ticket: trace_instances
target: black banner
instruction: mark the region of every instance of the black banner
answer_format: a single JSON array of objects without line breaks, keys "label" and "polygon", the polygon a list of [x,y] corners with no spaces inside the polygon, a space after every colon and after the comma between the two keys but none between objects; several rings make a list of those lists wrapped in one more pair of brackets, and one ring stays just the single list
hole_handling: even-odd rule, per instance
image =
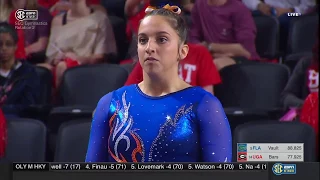
[{"label": "black banner", "polygon": [[194,171],[254,171],[268,171],[268,163],[13,163],[13,171],[74,171],[72,172],[79,171],[133,171]]},{"label": "black banner", "polygon": [[13,170],[16,171],[49,171],[50,167],[49,169],[50,163],[13,163]]}]

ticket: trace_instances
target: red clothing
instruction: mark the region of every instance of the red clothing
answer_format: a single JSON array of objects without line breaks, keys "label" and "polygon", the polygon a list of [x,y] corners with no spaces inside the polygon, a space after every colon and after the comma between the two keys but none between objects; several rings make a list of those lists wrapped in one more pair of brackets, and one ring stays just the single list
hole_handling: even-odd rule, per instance
[{"label": "red clothing", "polygon": [[319,100],[318,93],[316,92],[309,94],[305,101],[305,102],[301,110],[300,121],[309,125],[314,128],[316,136],[316,146],[318,150],[319,142],[319,110],[318,112],[319,104]]},{"label": "red clothing", "polygon": [[6,120],[4,115],[1,109],[0,110],[0,158],[4,156],[5,155],[6,141],[7,139],[6,134],[7,136]]},{"label": "red clothing", "polygon": [[18,35],[18,40],[17,47],[16,51],[15,56],[17,59],[25,59],[26,57],[25,46],[24,31],[25,30],[17,28],[20,26],[16,25],[19,21],[15,18],[15,14],[16,10],[15,10],[13,11],[12,11],[9,17],[9,24],[10,24],[15,27],[16,30]]},{"label": "red clothing", "polygon": [[87,4],[90,5],[99,5],[100,4],[100,0],[87,0]]},{"label": "red clothing", "polygon": [[[78,61],[68,58],[66,58],[63,60],[66,64],[67,69],[69,69],[73,67],[79,66],[80,64],[79,65]],[[53,68],[52,72],[53,74],[53,85],[55,89],[57,79],[56,72],[56,68]]]},{"label": "red clothing", "polygon": [[50,8],[59,1],[61,0],[38,0],[38,4],[44,7],[49,9]]},{"label": "red clothing", "polygon": [[[38,4],[44,7],[49,9],[50,8],[58,2],[61,0],[38,0]],[[100,0],[87,0],[87,2],[89,5],[94,4],[100,4]]]},{"label": "red clothing", "polygon": [[129,40],[131,40],[132,35],[134,35],[131,33],[137,34],[138,29],[139,27],[140,21],[144,18],[145,14],[145,10],[149,5],[149,3],[146,3],[146,4],[139,13],[138,13],[134,16],[130,17],[127,22],[126,33]]},{"label": "red clothing", "polygon": [[[221,83],[221,79],[219,74],[215,66],[211,55],[206,48],[200,45],[189,44],[189,52],[186,58],[180,62],[179,74],[181,78],[188,83],[193,86],[200,86],[202,87],[211,85],[215,85]],[[143,71],[140,63],[137,63],[127,80],[126,85],[135,84],[140,83],[143,79]]]},{"label": "red clothing", "polygon": [[314,92],[318,92],[319,86],[319,74],[318,65],[314,63],[308,68],[307,77],[307,86],[310,93]]}]

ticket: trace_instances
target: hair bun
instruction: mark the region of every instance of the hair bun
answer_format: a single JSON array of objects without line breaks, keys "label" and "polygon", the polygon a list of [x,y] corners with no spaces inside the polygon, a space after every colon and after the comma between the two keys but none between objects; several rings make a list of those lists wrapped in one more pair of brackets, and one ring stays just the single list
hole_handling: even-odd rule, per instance
[{"label": "hair bun", "polygon": [[[181,14],[182,11],[181,11],[180,7],[176,6],[171,6],[168,4],[162,7],[162,8],[170,11],[176,14]],[[145,11],[147,13],[149,13],[158,8],[152,6],[148,6]]]}]

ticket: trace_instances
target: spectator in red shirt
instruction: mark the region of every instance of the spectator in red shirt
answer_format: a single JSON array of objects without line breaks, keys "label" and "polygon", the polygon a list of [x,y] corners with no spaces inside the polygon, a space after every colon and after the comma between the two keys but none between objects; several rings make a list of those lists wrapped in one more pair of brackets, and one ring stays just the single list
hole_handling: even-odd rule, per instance
[{"label": "spectator in red shirt", "polygon": [[140,1],[142,0],[127,0],[124,7],[125,14],[127,15],[128,19],[127,23],[127,27],[126,31],[128,39],[131,40],[132,36],[136,35],[138,30],[140,20],[145,16],[145,11],[144,11],[149,5],[149,4],[148,0]]},{"label": "spectator in red shirt", "polygon": [[38,0],[38,4],[41,5],[41,6],[46,8],[49,9],[55,5],[56,3],[60,1],[61,0]]},{"label": "spectator in red shirt", "polygon": [[[221,81],[220,76],[213,62],[212,63],[212,58],[210,54],[206,48],[200,45],[188,44],[189,50],[187,57],[180,62],[179,73],[180,77],[184,80],[191,85],[196,86],[200,86],[209,92],[213,93],[214,91],[213,86],[219,84]],[[129,77],[125,85],[135,84],[140,83],[143,79],[143,71],[140,63],[137,63],[134,68]]]},{"label": "spectator in red shirt", "polygon": [[[50,32],[50,28],[52,17],[47,9],[42,7],[38,4],[36,0],[20,0],[14,4],[16,9],[38,10],[38,20],[18,21],[15,16],[16,10],[12,11],[10,16],[9,23],[14,26],[18,31],[20,38],[18,44],[17,54],[16,55],[23,59],[24,54],[26,55],[29,62],[35,63],[44,62],[45,58],[45,51],[48,44]],[[25,49],[23,54],[22,46]],[[35,23],[35,25],[30,23]]]}]

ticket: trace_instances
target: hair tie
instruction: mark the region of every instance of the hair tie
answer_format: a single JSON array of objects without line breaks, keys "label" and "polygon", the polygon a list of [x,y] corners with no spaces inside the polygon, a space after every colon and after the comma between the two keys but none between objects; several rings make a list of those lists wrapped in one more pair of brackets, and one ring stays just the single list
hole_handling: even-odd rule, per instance
[{"label": "hair tie", "polygon": [[[171,6],[168,4],[162,7],[162,8],[170,11],[174,13],[179,14],[181,13],[181,9],[177,6]],[[152,6],[148,6],[145,11],[147,13],[149,13],[158,8]]]}]

